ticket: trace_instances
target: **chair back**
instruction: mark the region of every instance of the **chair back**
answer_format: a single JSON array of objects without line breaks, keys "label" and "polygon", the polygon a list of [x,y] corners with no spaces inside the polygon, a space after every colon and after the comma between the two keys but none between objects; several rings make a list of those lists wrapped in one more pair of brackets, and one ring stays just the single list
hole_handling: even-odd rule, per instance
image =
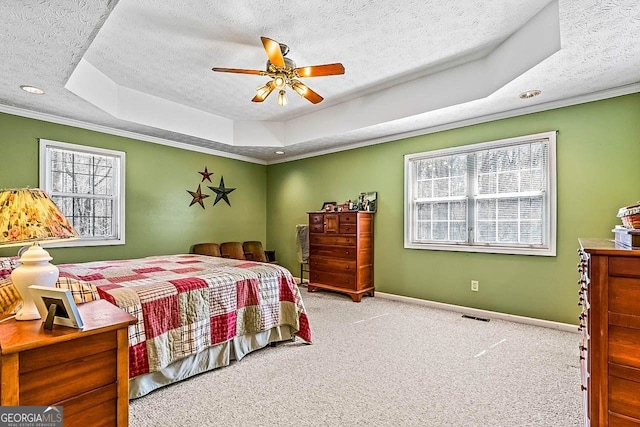
[{"label": "chair back", "polygon": [[251,254],[250,258],[252,261],[263,262],[268,262],[268,260],[262,245],[261,241],[247,241],[242,244],[245,255]]},{"label": "chair back", "polygon": [[192,252],[195,254],[205,255],[217,257],[221,257],[220,246],[216,243],[200,243],[193,246]]},{"label": "chair back", "polygon": [[242,244],[241,242],[225,242],[220,245],[220,250],[222,257],[231,258],[240,260],[244,260],[246,259]]}]

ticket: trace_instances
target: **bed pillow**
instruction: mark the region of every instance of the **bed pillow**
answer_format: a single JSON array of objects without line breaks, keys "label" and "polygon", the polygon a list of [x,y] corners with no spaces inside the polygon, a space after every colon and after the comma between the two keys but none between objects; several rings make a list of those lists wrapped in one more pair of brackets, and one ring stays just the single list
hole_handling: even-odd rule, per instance
[{"label": "bed pillow", "polygon": [[21,303],[21,298],[9,277],[3,278],[0,277],[0,318],[3,318],[13,313],[16,309]]},{"label": "bed pillow", "polygon": [[15,256],[13,257],[0,257],[0,279],[8,278],[13,270],[19,265],[19,257]]},{"label": "bed pillow", "polygon": [[88,282],[68,277],[59,277],[55,285],[58,288],[70,290],[75,303],[78,304],[84,303],[100,299],[96,286]]}]

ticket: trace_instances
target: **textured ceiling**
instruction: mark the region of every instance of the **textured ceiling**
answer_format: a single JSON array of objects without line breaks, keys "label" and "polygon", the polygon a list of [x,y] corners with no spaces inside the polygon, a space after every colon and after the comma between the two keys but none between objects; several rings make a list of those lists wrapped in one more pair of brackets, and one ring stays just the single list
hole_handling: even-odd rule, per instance
[{"label": "textured ceiling", "polygon": [[[325,112],[327,128],[332,126],[331,111],[344,104],[430,74],[444,65],[483,55],[503,42],[549,4],[549,0],[490,0],[416,1],[406,0],[305,2],[301,1],[218,1],[192,0],[174,1],[138,0],[103,1],[95,0],[28,0],[0,3],[0,55],[0,111],[26,115],[43,113],[52,120],[92,124],[105,131],[130,132],[150,141],[179,143],[269,162],[293,158],[390,139],[395,135],[418,133],[487,118],[549,108],[563,102],[638,91],[640,73],[640,3],[636,0],[559,0],[561,49],[486,97],[352,129],[347,128],[285,147],[285,156],[274,155],[275,147],[240,147],[182,132],[116,118],[64,88],[82,58],[118,85],[234,121],[290,122]],[[278,107],[274,94],[262,104],[250,103],[256,88],[266,81],[265,77],[211,72],[212,66],[263,70],[266,58],[259,36],[269,37],[290,46],[289,56],[299,66],[341,62],[346,67],[345,75],[305,79],[304,83],[326,98],[315,106],[291,92],[287,107]],[[22,83],[44,88],[46,95],[34,96],[18,89]],[[524,101],[517,94],[529,89],[542,89],[542,96]],[[429,94],[418,93],[405,99],[408,104]],[[445,88],[455,94],[456,87]]]}]

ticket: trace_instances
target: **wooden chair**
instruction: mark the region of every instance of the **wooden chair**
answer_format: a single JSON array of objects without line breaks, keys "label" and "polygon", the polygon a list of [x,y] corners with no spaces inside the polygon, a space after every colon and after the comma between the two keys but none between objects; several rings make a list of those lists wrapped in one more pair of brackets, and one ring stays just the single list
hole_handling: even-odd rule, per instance
[{"label": "wooden chair", "polygon": [[220,245],[220,251],[222,257],[235,259],[242,260],[246,260],[247,258],[241,242],[225,242]]},{"label": "wooden chair", "polygon": [[212,256],[217,257],[221,257],[220,246],[216,243],[201,243],[193,246],[192,253],[196,254]]},{"label": "wooden chair", "polygon": [[264,251],[261,241],[247,241],[243,243],[243,249],[246,255],[251,254],[251,256],[247,256],[247,260],[248,259],[259,262],[263,262],[276,263],[275,256],[275,251]]}]

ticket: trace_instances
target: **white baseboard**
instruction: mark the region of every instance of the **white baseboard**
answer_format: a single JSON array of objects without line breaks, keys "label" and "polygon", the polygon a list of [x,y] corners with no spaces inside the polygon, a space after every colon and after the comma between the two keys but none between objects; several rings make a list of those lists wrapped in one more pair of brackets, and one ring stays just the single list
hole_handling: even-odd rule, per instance
[{"label": "white baseboard", "polygon": [[490,318],[503,320],[543,327],[569,332],[579,333],[577,325],[563,323],[509,314],[484,310],[421,299],[376,291],[374,296],[407,303],[422,305],[433,308],[457,312],[468,315],[485,318]]}]

